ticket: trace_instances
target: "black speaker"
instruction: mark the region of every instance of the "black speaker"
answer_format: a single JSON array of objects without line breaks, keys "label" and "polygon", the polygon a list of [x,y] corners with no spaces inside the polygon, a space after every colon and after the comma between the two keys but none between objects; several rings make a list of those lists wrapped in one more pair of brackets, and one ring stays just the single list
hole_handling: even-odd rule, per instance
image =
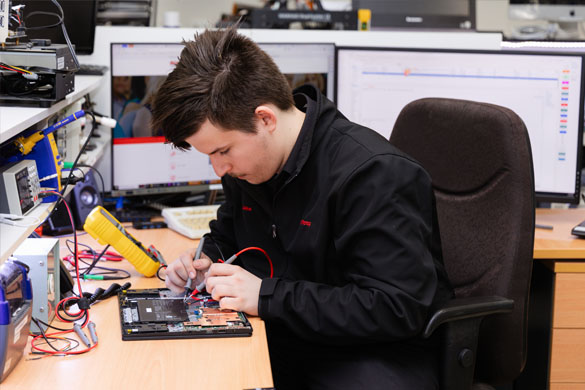
[{"label": "black speaker", "polygon": [[[43,235],[47,235],[52,236],[69,234],[73,232],[70,219],[65,205],[63,202],[59,202],[57,206],[53,209],[51,213],[43,225],[42,231]],[[72,194],[70,193],[64,197],[66,201],[69,206],[71,204]]]},{"label": "black speaker", "polygon": [[[69,194],[65,197],[73,216],[75,224],[77,230],[82,230],[86,218],[93,208],[98,205],[102,205],[102,200],[99,192],[97,188],[93,174],[90,170],[85,176],[83,181],[78,182]],[[52,212],[46,221],[43,225],[43,235],[48,235],[52,236],[72,233],[70,218],[66,208],[64,204],[61,202]]]},{"label": "black speaker", "polygon": [[84,180],[77,183],[72,191],[71,203],[71,207],[74,217],[77,230],[78,229],[83,229],[83,225],[87,217],[94,207],[99,205],[103,205],[102,199],[99,191],[92,171],[88,171],[85,175]]}]

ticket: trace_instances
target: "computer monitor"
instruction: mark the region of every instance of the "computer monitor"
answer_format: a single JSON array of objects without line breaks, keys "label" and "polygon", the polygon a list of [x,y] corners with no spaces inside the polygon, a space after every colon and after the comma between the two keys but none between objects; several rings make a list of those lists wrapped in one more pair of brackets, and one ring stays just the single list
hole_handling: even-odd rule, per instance
[{"label": "computer monitor", "polygon": [[[193,149],[186,151],[180,151],[165,143],[160,130],[150,128],[150,105],[153,94],[176,65],[183,47],[183,43],[111,43],[111,91],[112,117],[119,121],[112,136],[112,196],[124,196],[196,191],[219,187],[220,179],[215,173],[207,156]],[[306,82],[311,82],[318,86],[327,96],[333,99],[335,81],[335,44],[303,43],[259,43],[260,47],[268,53],[286,76],[293,87]]]},{"label": "computer monitor", "polygon": [[504,51],[409,50],[393,49],[350,48],[338,48],[337,57],[338,70],[337,93],[336,99],[339,110],[351,120],[369,127],[388,138],[400,111],[408,103],[419,98],[438,97],[465,99],[496,104],[510,108],[520,116],[527,126],[532,146],[535,177],[536,199],[542,202],[578,203],[581,177],[580,164],[583,123],[583,57],[575,54],[539,53]]},{"label": "computer monitor", "polygon": [[[64,23],[71,42],[75,47],[76,54],[81,55],[88,55],[93,53],[95,33],[97,9],[98,4],[97,0],[57,0],[64,12]],[[52,43],[67,44],[60,26],[48,28],[37,29],[37,27],[53,25],[58,22],[58,17],[42,13],[32,14],[34,12],[46,12],[59,14],[59,10],[51,0],[13,0],[11,5],[24,4],[24,17],[27,28],[26,33],[29,38],[36,39],[50,39]]]},{"label": "computer monitor", "polygon": [[275,61],[281,72],[285,74],[289,83],[293,89],[303,84],[311,83],[319,88],[323,94],[333,101],[334,97],[335,75],[335,45],[331,43],[259,43],[259,46]]},{"label": "computer monitor", "polygon": [[370,9],[372,13],[371,24],[372,29],[385,28],[399,28],[408,27],[442,29],[475,29],[475,0],[352,0],[352,7],[354,10],[361,9]]}]

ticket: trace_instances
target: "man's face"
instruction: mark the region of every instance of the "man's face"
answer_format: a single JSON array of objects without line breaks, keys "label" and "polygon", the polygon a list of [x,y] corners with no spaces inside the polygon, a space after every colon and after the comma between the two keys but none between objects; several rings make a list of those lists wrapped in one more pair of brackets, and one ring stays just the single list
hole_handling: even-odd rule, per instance
[{"label": "man's face", "polygon": [[279,170],[279,163],[278,156],[274,153],[272,134],[260,127],[257,133],[246,133],[241,131],[221,129],[206,120],[198,131],[186,139],[189,144],[200,152],[208,155],[216,174],[221,177],[226,174],[246,181],[252,184],[258,184],[268,181]]},{"label": "man's face", "polygon": [[118,77],[113,77],[113,89],[115,94],[119,96],[123,96],[130,92],[131,88],[131,78],[127,76],[116,76]]}]

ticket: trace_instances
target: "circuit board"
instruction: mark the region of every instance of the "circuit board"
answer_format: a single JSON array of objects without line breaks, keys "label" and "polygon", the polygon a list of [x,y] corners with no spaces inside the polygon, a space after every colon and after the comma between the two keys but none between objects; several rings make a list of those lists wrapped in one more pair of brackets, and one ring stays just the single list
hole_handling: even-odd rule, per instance
[{"label": "circuit board", "polygon": [[252,327],[244,313],[231,310],[223,310],[219,308],[219,303],[211,298],[208,294],[198,294],[186,301],[182,295],[178,296],[167,289],[132,289],[119,292],[118,297],[122,336],[122,340],[138,340],[188,338],[237,337],[252,336]]}]

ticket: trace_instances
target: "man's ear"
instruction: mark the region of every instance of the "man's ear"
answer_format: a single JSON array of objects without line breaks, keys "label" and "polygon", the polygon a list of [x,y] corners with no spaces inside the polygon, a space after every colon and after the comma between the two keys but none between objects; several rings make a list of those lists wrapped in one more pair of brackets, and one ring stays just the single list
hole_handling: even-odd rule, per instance
[{"label": "man's ear", "polygon": [[277,120],[277,116],[274,108],[268,105],[259,105],[255,110],[255,116],[258,122],[258,126],[270,132],[274,131],[276,128]]}]

